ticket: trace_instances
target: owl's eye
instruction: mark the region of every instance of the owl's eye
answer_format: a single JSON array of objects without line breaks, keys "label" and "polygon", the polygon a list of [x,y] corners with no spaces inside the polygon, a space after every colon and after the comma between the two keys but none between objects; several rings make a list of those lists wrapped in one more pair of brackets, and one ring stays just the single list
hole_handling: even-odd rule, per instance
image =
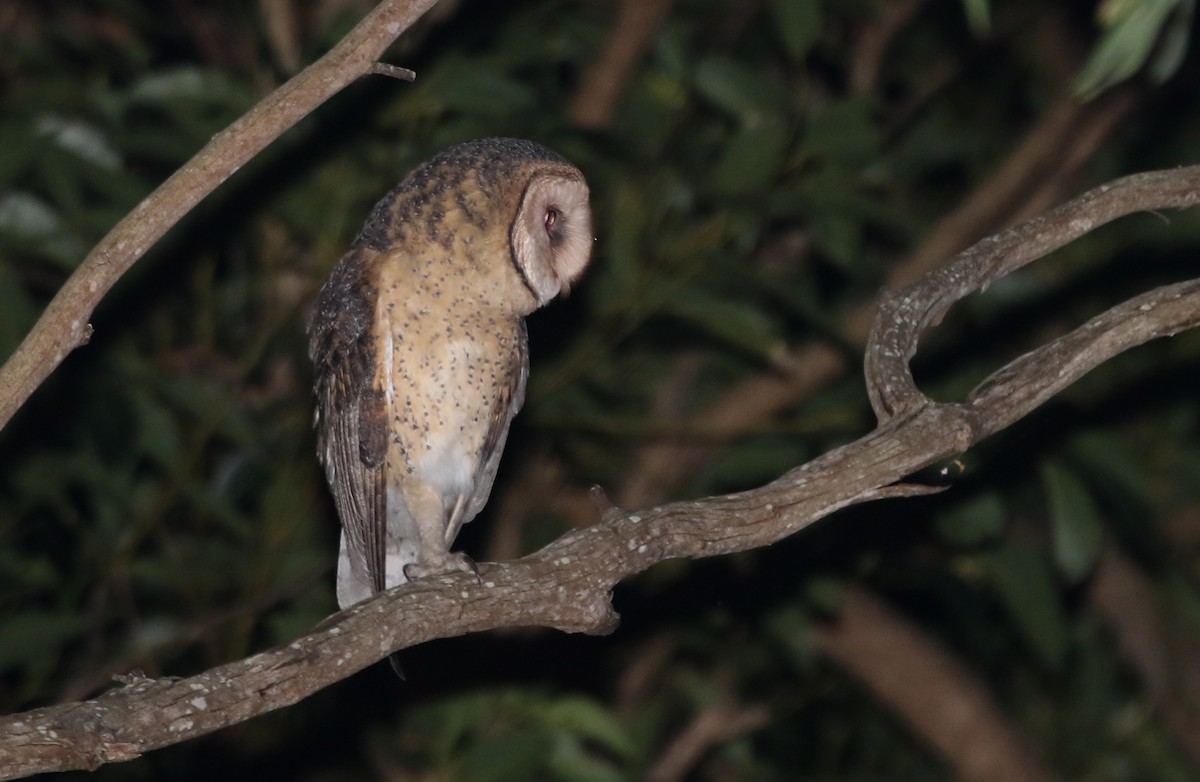
[{"label": "owl's eye", "polygon": [[558,238],[559,231],[558,226],[560,219],[560,212],[554,208],[548,208],[544,215],[544,222],[545,230],[552,240]]}]

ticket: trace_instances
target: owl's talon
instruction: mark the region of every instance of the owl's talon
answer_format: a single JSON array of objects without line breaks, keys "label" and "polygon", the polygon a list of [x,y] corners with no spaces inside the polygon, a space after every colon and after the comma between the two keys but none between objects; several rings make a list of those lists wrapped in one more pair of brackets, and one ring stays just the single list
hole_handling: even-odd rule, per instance
[{"label": "owl's talon", "polygon": [[462,552],[449,553],[439,560],[434,562],[420,563],[410,563],[404,567],[405,577],[410,580],[415,580],[431,576],[448,574],[458,571],[473,573],[478,581],[482,581],[477,565],[472,558]]}]

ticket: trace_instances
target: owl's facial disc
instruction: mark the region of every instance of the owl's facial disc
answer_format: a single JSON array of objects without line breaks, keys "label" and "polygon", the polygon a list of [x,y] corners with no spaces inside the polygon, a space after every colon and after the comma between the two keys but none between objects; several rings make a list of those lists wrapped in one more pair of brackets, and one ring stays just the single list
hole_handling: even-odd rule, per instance
[{"label": "owl's facial disc", "polygon": [[533,178],[523,194],[517,218],[512,227],[511,242],[515,265],[540,306],[561,293],[567,292],[572,282],[580,276],[589,261],[592,243],[590,211],[588,205],[588,189],[577,172],[547,173]]}]

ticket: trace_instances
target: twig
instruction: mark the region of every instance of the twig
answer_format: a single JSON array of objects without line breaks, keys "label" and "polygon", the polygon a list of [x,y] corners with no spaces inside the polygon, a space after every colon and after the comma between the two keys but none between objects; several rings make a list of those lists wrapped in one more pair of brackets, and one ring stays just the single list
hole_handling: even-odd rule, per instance
[{"label": "twig", "polygon": [[17,410],[70,352],[84,343],[91,328],[87,321],[103,296],[176,222],[272,141],[350,83],[370,71],[384,50],[438,0],[384,0],[323,57],[310,65],[221,132],[111,230],[87,256],[57,294],[17,350],[0,369],[0,428],[6,425]]},{"label": "twig", "polygon": [[416,78],[416,72],[409,69],[381,62],[375,62],[370,69],[370,73],[374,75],[381,75],[403,81],[413,82]]}]

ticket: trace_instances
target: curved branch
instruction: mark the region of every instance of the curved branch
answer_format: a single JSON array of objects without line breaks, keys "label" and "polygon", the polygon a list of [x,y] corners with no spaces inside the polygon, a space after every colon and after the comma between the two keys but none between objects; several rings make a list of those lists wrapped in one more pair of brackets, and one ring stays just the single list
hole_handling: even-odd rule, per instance
[{"label": "curved branch", "polygon": [[176,223],[210,193],[279,136],[357,78],[369,72],[384,51],[438,0],[384,0],[325,55],[274,91],[227,128],[214,136],[196,155],[139,204],[97,244],[61,288],[20,346],[0,369],[0,429],[72,350],[86,343],[92,334],[88,319],[100,301],[122,275]]},{"label": "curved branch", "polygon": [[[1117,90],[1087,105],[1065,100],[1048,109],[1026,133],[1007,159],[979,185],[963,197],[961,205],[941,218],[921,243],[888,270],[886,287],[898,287],[912,282],[975,238],[1044,210],[1059,197],[1064,180],[1094,153],[1122,117],[1136,105],[1136,93]],[[665,495],[715,454],[722,442],[733,440],[799,403],[848,369],[845,353],[835,345],[819,340],[808,340],[768,370],[731,388],[696,417],[724,431],[719,441],[693,442],[670,440],[645,445],[617,495],[630,504],[650,503]],[[866,341],[879,303],[873,299],[856,307],[844,318],[839,331],[853,343]]]},{"label": "curved branch", "polygon": [[[1048,212],[977,243],[908,287],[883,293],[866,354],[865,366],[871,403],[880,422],[931,402],[916,386],[908,366],[924,330],[940,322],[951,306],[963,297],[1119,217],[1139,211],[1188,207],[1200,203],[1200,165],[1183,168],[1138,174],[1112,181]],[[1031,374],[1040,356],[1060,341],[1017,360],[1027,365],[1015,369],[1012,364],[985,383],[991,390],[979,391],[971,403],[976,406],[1014,388],[1009,371],[1042,389],[1038,403],[1124,348],[1195,325],[1187,316],[1187,307],[1195,307],[1195,289],[1190,283],[1149,293],[1113,310],[1069,335],[1073,341],[1065,352],[1087,351],[1100,340],[1093,330],[1114,327],[1122,331],[1136,321],[1145,335],[1122,337],[1110,349],[1076,356],[1072,370],[1063,366],[1065,382],[1043,383],[1049,378]],[[1057,363],[1041,366],[1055,376],[1060,371]],[[990,421],[1000,427],[1016,419]]]}]

